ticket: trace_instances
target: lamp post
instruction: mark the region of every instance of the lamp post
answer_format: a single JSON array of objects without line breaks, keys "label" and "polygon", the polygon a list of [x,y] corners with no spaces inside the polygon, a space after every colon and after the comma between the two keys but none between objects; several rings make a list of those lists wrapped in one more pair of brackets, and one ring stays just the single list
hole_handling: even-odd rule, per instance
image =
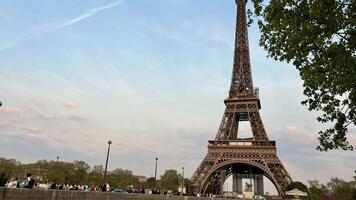
[{"label": "lamp post", "polygon": [[106,178],[107,168],[109,156],[110,148],[110,144],[111,146],[112,142],[110,139],[108,142],[108,148],[107,152],[106,163],[104,173],[103,184],[107,183],[106,182]]},{"label": "lamp post", "polygon": [[58,175],[59,165],[58,166],[59,159],[61,157],[58,156],[56,156],[56,170]]},{"label": "lamp post", "polygon": [[156,157],[155,160],[155,174],[154,172],[155,176],[154,175],[155,178],[155,182],[157,179],[157,167],[158,157]]},{"label": "lamp post", "polygon": [[183,194],[184,190],[184,165],[182,168],[182,189],[181,194]]}]

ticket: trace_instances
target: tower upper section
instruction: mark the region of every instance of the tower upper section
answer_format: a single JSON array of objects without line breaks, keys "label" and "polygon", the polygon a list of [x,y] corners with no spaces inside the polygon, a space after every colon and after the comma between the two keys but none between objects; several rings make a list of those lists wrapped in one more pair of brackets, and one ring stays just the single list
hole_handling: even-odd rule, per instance
[{"label": "tower upper section", "polygon": [[236,26],[234,54],[233,69],[230,88],[229,93],[229,98],[250,98],[256,97],[254,90],[253,85],[251,70],[249,50],[248,35],[247,27],[246,4],[246,0],[236,0],[237,8]]}]

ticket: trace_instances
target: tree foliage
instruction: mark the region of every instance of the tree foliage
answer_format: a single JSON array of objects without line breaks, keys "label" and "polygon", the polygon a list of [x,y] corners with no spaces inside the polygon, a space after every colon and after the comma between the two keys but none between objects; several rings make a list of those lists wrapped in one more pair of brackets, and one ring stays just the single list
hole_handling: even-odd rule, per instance
[{"label": "tree foliage", "polygon": [[352,193],[352,199],[356,199],[356,189],[354,189]]},{"label": "tree foliage", "polygon": [[7,182],[9,178],[8,178],[4,172],[3,172],[1,173],[0,174],[0,187],[5,186],[5,185]]},{"label": "tree foliage", "polygon": [[[98,185],[102,184],[103,178],[103,171],[101,165],[96,165],[91,168],[85,161],[61,162],[44,160],[40,160],[34,163],[27,164],[23,164],[13,159],[0,158],[0,183],[9,180],[7,179],[18,177],[21,181],[25,180],[26,173],[31,173],[37,182],[47,183],[51,182],[64,183],[76,185]],[[132,171],[119,169],[116,169],[107,173],[107,180],[114,189],[116,187],[126,189],[130,185],[135,185],[139,183],[138,178],[133,175]]]},{"label": "tree foliage", "polygon": [[[301,103],[307,106],[311,110],[319,111],[321,113],[317,119],[319,122],[328,124],[330,128],[319,131],[319,146],[316,148],[321,151],[326,151],[334,149],[352,150],[353,148],[347,140],[347,135],[350,125],[356,125],[356,0],[274,0],[266,1],[267,6],[263,0],[253,0],[254,4],[254,13],[258,18],[258,24],[262,34],[260,40],[260,45],[266,49],[269,56],[277,60],[291,63],[299,70],[301,78],[304,82],[304,94],[307,98]],[[253,13],[249,11],[250,17]]]},{"label": "tree foliage", "polygon": [[164,174],[161,177],[161,184],[162,188],[166,190],[170,190],[174,192],[177,192],[180,181],[177,171],[172,169],[168,169],[170,170],[166,170]]},{"label": "tree foliage", "polygon": [[310,188],[309,186],[308,191],[308,198],[311,200],[322,200],[326,199],[345,200],[353,200],[355,199],[356,187],[356,182],[354,181],[349,181],[349,182],[342,180],[338,178],[332,178],[326,185],[322,184],[320,184],[318,180],[309,181]]},{"label": "tree foliage", "polygon": [[297,189],[304,192],[308,192],[308,187],[304,184],[300,182],[296,181],[297,182],[293,182],[288,185],[285,189],[285,191],[289,191],[295,189]]},{"label": "tree foliage", "polygon": [[185,188],[189,188],[190,187],[192,183],[190,179],[188,178],[184,178],[184,184]]},{"label": "tree foliage", "polygon": [[118,169],[116,169],[108,173],[108,175],[107,179],[110,185],[113,187],[124,189],[128,189],[126,188],[131,185],[136,185],[139,183],[139,179],[133,175],[132,171],[128,170]]},{"label": "tree foliage", "polygon": [[354,181],[348,182],[345,181],[337,178],[332,178],[327,184],[327,186],[334,199],[341,199],[350,200],[354,199],[352,197],[354,191],[356,187],[356,185]]},{"label": "tree foliage", "polygon": [[146,187],[144,188],[151,189],[156,189],[157,187],[157,182],[154,177],[152,177],[148,178],[145,182],[144,186]]},{"label": "tree foliage", "polygon": [[308,195],[310,200],[317,200],[323,195],[328,193],[327,189],[325,185],[319,183],[319,181],[315,180],[313,180],[308,182],[310,186],[308,189]]}]

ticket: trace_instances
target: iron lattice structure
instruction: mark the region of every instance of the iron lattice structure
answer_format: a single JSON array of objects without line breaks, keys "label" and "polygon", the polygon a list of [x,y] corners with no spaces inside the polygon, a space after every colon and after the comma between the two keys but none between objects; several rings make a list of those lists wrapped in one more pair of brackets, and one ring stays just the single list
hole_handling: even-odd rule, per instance
[{"label": "iron lattice structure", "polygon": [[[227,177],[233,173],[233,168],[238,168],[242,166],[251,166],[261,174],[268,178],[274,185],[278,191],[279,195],[283,196],[283,189],[293,181],[287,171],[278,157],[275,142],[268,139],[259,111],[261,108],[258,91],[254,89],[253,85],[250,62],[247,25],[246,8],[246,0],[236,0],[237,8],[237,19],[235,37],[235,43],[233,69],[229,94],[228,98],[224,101],[226,108],[218,131],[215,140],[209,141],[207,154],[191,178],[192,183],[191,192],[196,193],[205,194],[209,193],[218,194],[222,193],[222,185],[225,181]],[[242,139],[238,138],[238,129],[240,121],[249,121],[251,126],[253,137]]]}]

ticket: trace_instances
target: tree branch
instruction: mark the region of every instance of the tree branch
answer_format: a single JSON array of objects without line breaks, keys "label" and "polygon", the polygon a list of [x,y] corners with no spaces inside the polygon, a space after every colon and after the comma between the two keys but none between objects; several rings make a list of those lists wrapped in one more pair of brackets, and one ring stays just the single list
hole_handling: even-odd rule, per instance
[{"label": "tree branch", "polygon": [[337,35],[343,39],[349,42],[349,39],[347,38],[343,35],[341,34],[343,33],[336,32]]}]

